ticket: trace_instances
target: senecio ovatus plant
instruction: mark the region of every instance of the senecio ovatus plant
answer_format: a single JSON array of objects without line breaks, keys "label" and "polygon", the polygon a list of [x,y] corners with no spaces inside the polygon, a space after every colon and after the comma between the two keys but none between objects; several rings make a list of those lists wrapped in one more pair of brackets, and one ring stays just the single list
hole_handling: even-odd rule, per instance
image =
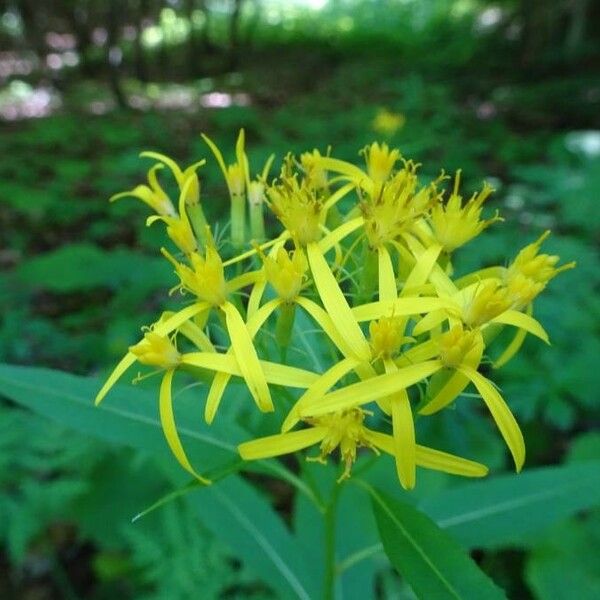
[{"label": "senecio ovatus plant", "polygon": [[[453,179],[443,174],[429,184],[419,181],[418,165],[385,144],[374,143],[362,150],[365,169],[316,151],[285,157],[278,176],[269,179],[273,156],[257,177],[250,168],[242,129],[237,141],[234,163],[227,164],[214,142],[203,136],[224,176],[230,199],[231,217],[228,241],[220,243],[204,217],[198,171],[204,160],[182,169],[171,158],[149,151],[142,155],[157,162],[148,171],[148,183],[112,197],[111,201],[128,195],[146,203],[155,213],[146,224],[162,221],[176,249],[160,249],[179,281],[175,287],[188,301],[186,307],[163,313],[118,364],[96,397],[99,404],[113,385],[136,361],[162,370],[159,398],[160,417],[166,441],[180,465],[203,483],[211,483],[201,472],[201,457],[189,458],[178,434],[172,403],[172,386],[175,373],[204,371],[213,374],[207,394],[201,395],[206,423],[213,423],[231,378],[243,378],[248,392],[234,401],[254,403],[259,412],[270,413],[280,401],[285,415],[272,435],[239,443],[239,454],[247,461],[293,453],[316,446],[307,459],[325,462],[330,454],[340,451],[340,480],[349,477],[359,449],[393,455],[400,484],[408,490],[416,485],[416,466],[467,477],[484,477],[489,469],[479,462],[419,444],[415,432],[415,416],[430,417],[451,406],[472,383],[511,452],[517,472],[525,462],[525,443],[518,424],[494,383],[479,371],[484,363],[499,369],[516,354],[528,333],[548,343],[547,333],[533,316],[533,302],[552,278],[575,264],[558,265],[559,257],[540,253],[549,231],[519,251],[506,266],[494,266],[454,278],[453,252],[471,242],[488,227],[502,220],[497,213],[487,219],[482,217],[483,205],[493,191],[487,183],[467,200],[460,191],[460,170]],[[299,311],[305,313],[330,345],[330,363],[312,371],[299,364],[289,346]],[[166,194],[157,176],[167,166],[180,189],[177,205]],[[227,330],[228,348],[217,348],[210,335],[212,322]],[[277,344],[277,360],[262,355],[257,341],[261,335],[270,335],[270,355]],[[265,213],[271,213],[279,223],[275,233],[265,226]],[[497,349],[499,331],[508,327],[515,332]],[[281,386],[290,392],[273,394]]]}]

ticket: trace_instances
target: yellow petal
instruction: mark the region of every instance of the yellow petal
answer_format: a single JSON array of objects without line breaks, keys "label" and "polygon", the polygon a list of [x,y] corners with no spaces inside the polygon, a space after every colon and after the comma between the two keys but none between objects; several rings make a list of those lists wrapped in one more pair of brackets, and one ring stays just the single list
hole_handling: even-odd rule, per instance
[{"label": "yellow petal", "polygon": [[[416,444],[416,464],[421,467],[467,477],[484,477],[488,472],[488,468],[483,464],[459,457],[454,455]],[[376,447],[389,454],[394,456],[395,452],[394,440],[392,436],[364,428],[365,439]]]},{"label": "yellow petal", "polygon": [[[436,263],[435,263],[430,274],[429,279],[434,285],[439,295],[452,297],[457,293],[458,289],[443,269]],[[415,238],[411,235],[405,235],[404,238],[410,250],[418,261],[422,258],[426,251],[422,244]]]},{"label": "yellow petal", "polygon": [[[205,421],[210,424],[213,421],[231,376],[232,375],[220,372],[215,375],[209,391],[205,408]],[[280,299],[275,299],[268,302],[257,310],[255,314],[248,320],[247,327],[249,334],[253,338],[266,320],[282,302]],[[233,355],[233,350],[231,347],[226,354]]]},{"label": "yellow petal", "polygon": [[348,183],[337,190],[326,200],[323,206],[323,210],[326,216],[328,210],[336,204],[340,200],[350,192],[354,189],[355,185],[352,183]]},{"label": "yellow petal", "polygon": [[190,463],[185,452],[180,439],[178,435],[173,412],[171,390],[172,381],[174,370],[168,370],[163,377],[160,388],[159,401],[159,410],[161,423],[166,440],[173,454],[181,466],[187,471],[204,484],[210,484],[211,482],[197,473]]},{"label": "yellow petal", "polygon": [[369,193],[373,191],[373,182],[366,172],[352,164],[342,160],[326,157],[320,157],[317,162],[319,166],[327,170],[339,173],[349,178],[358,186],[360,186]]},{"label": "yellow petal", "polygon": [[396,468],[399,479],[402,485],[406,489],[410,489],[414,488],[416,481],[416,451],[414,426],[412,412],[407,393],[403,390],[389,400],[391,405]]},{"label": "yellow petal", "polygon": [[200,134],[202,138],[211,150],[217,161],[226,181],[228,187],[229,189],[228,171],[223,158],[222,154],[219,149],[216,145],[209,137],[204,134]]},{"label": "yellow petal", "polygon": [[253,285],[248,302],[246,313],[247,315],[247,319],[250,320],[255,314],[259,308],[261,301],[267,285],[267,281],[264,274],[264,268],[263,270],[263,279],[259,280]]},{"label": "yellow petal", "polygon": [[548,344],[550,343],[547,334],[539,322],[532,317],[524,313],[513,310],[508,310],[493,319],[491,322],[514,326],[521,329],[541,339]]},{"label": "yellow petal", "polygon": [[230,375],[222,372],[217,372],[214,377],[207,397],[204,414],[205,420],[210,425],[213,421],[219,406],[228,383],[231,377]]},{"label": "yellow petal", "polygon": [[[448,299],[433,297],[406,297],[390,301],[381,301],[365,304],[352,308],[352,313],[357,321],[361,322],[378,319],[382,317],[415,315],[425,313],[430,313],[444,309],[451,310],[455,309],[457,305],[452,301]],[[444,314],[440,314],[440,320],[444,318]]]},{"label": "yellow petal", "polygon": [[[268,383],[297,388],[306,389],[319,378],[318,374],[299,368],[261,360],[260,363]],[[242,371],[235,356],[227,353],[207,352],[184,353],[181,357],[182,364],[210,370],[223,372],[237,376],[243,376]]]},{"label": "yellow petal", "polygon": [[390,255],[386,247],[381,245],[378,249],[378,270],[379,292],[379,301],[395,301],[398,295],[397,291],[395,273]]},{"label": "yellow petal", "polygon": [[525,458],[525,446],[523,437],[519,426],[509,408],[499,393],[489,380],[470,367],[466,366],[462,366],[458,369],[471,380],[477,389],[487,406],[512,454],[515,464],[517,472],[521,471]]},{"label": "yellow petal", "polygon": [[450,376],[441,389],[439,389],[433,398],[417,412],[422,415],[430,415],[435,413],[444,408],[454,401],[457,397],[467,387],[469,380],[465,375],[459,372],[453,372]]},{"label": "yellow petal", "polygon": [[[518,328],[514,337],[498,358],[494,361],[493,366],[495,369],[499,369],[510,361],[514,357],[521,347],[526,337],[527,333],[526,329]],[[526,313],[531,317],[533,308],[531,303],[526,308]]]},{"label": "yellow petal", "polygon": [[170,168],[178,183],[181,183],[182,178],[183,174],[179,166],[172,159],[165,155],[157,152],[145,151],[140,154],[141,157],[151,158],[163,163]]},{"label": "yellow petal", "polygon": [[216,351],[212,343],[208,337],[197,324],[192,321],[188,321],[179,326],[178,331],[180,333],[190,340],[198,348],[205,352],[216,352]]},{"label": "yellow petal", "polygon": [[346,358],[335,364],[327,371],[317,378],[308,388],[292,408],[282,425],[282,432],[288,432],[300,420],[299,413],[302,406],[306,405],[325,395],[340,379],[356,367],[359,363],[358,359],[350,358]]},{"label": "yellow petal", "polygon": [[364,220],[363,217],[357,217],[344,223],[323,237],[318,243],[320,250],[324,254],[339,243],[342,240],[364,224]]},{"label": "yellow petal", "polygon": [[314,320],[340,351],[344,356],[348,357],[353,355],[351,348],[342,337],[339,331],[334,325],[333,321],[327,312],[310,299],[299,296],[294,301],[305,310]]},{"label": "yellow petal", "polygon": [[406,295],[411,289],[426,283],[433,268],[437,262],[437,260],[441,251],[441,246],[435,245],[426,250],[417,261],[405,282],[400,296]]},{"label": "yellow petal", "polygon": [[242,274],[227,281],[227,288],[228,292],[236,291],[240,289],[254,284],[262,278],[263,274],[261,270],[254,271],[249,271]]},{"label": "yellow petal", "polygon": [[437,450],[423,446],[417,446],[416,455],[416,461],[419,466],[452,474],[468,477],[482,477],[488,474],[488,468],[483,464]]},{"label": "yellow petal", "polygon": [[249,390],[259,408],[264,412],[270,412],[274,409],[266,379],[261,367],[252,339],[244,321],[235,306],[229,302],[226,302],[220,307],[225,314],[227,328],[231,341],[233,352],[236,357]]},{"label": "yellow petal", "polygon": [[429,376],[441,368],[441,361],[435,360],[399,369],[396,373],[386,373],[336,390],[326,395],[300,411],[301,417],[309,417],[322,415],[328,413],[351,408],[394,394],[415,384]]},{"label": "yellow petal", "polygon": [[439,346],[436,341],[431,339],[414,346],[405,352],[395,360],[397,366],[401,367],[413,364],[427,361],[439,355]]},{"label": "yellow petal", "polygon": [[238,448],[241,457],[245,460],[251,460],[262,459],[292,453],[321,442],[327,434],[327,428],[323,427],[311,427],[300,431],[278,434],[261,438],[240,444]]},{"label": "yellow petal", "polygon": [[313,242],[307,245],[307,254],[315,284],[322,302],[340,335],[358,358],[369,361],[370,355],[369,346],[337,282],[317,244]]},{"label": "yellow petal", "polygon": [[436,310],[431,312],[430,312],[421,319],[414,327],[412,333],[414,336],[418,336],[435,328],[448,318],[447,312],[443,310]]}]

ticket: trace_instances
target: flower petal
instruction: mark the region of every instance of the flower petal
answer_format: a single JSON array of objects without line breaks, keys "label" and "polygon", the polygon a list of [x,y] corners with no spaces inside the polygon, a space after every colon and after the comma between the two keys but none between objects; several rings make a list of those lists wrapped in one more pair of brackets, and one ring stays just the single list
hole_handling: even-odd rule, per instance
[{"label": "flower petal", "polygon": [[347,221],[324,236],[318,243],[320,250],[324,254],[339,243],[342,240],[364,224],[364,220],[363,217],[357,217],[348,221]]},{"label": "flower petal", "polygon": [[422,415],[430,415],[435,413],[452,403],[462,391],[466,388],[469,383],[469,379],[463,374],[459,372],[454,372],[449,377],[442,387],[437,392],[432,399],[428,401],[423,407],[418,410],[418,413]]},{"label": "flower petal", "polygon": [[441,368],[441,361],[435,360],[399,369],[396,373],[386,373],[336,390],[326,395],[300,411],[301,417],[311,417],[351,408],[392,395],[415,384],[429,376]]},{"label": "flower petal", "polygon": [[307,245],[307,255],[315,284],[322,302],[340,335],[345,341],[356,356],[363,360],[370,360],[370,351],[368,343],[346,300],[317,243],[312,242]]},{"label": "flower petal", "polygon": [[517,472],[521,471],[525,458],[525,446],[523,436],[518,424],[506,403],[491,382],[472,368],[464,365],[458,369],[472,381],[486,404],[500,431],[510,450],[514,460]]},{"label": "flower petal", "polygon": [[334,365],[309,386],[305,393],[300,397],[287,416],[282,425],[282,432],[288,432],[300,419],[299,412],[302,407],[323,396],[344,376],[356,367],[360,362],[354,358],[345,358]]},{"label": "flower petal", "polygon": [[225,314],[227,328],[231,341],[233,352],[236,357],[249,390],[259,408],[266,413],[274,410],[267,382],[246,324],[235,306],[229,302],[226,302],[220,307]]},{"label": "flower petal", "polygon": [[508,310],[491,320],[491,322],[513,326],[526,331],[539,338],[549,345],[550,342],[547,334],[539,322],[531,316],[527,314],[513,310]]},{"label": "flower petal", "polygon": [[166,440],[173,454],[181,466],[201,482],[208,485],[211,481],[198,474],[192,466],[188,459],[177,432],[173,411],[171,389],[174,370],[171,369],[166,371],[161,382],[159,398],[159,410],[161,423]]},{"label": "flower petal", "polygon": [[[482,477],[488,474],[488,468],[483,464],[417,444],[416,447],[416,464],[421,467],[430,469],[468,477]],[[392,436],[371,430],[365,428],[365,438],[372,444],[383,451],[393,456],[395,452],[394,440]]]},{"label": "flower petal", "polygon": [[394,453],[397,472],[400,482],[405,489],[413,489],[416,482],[416,448],[414,424],[412,412],[408,396],[405,390],[403,390],[390,399],[393,429],[394,447]]},{"label": "flower petal", "polygon": [[[389,301],[380,301],[365,304],[352,308],[352,313],[357,321],[361,322],[365,321],[374,320],[387,316],[405,316],[429,313],[446,309],[451,310],[455,308],[456,304],[448,299],[433,297],[407,297]],[[442,313],[439,317],[443,320],[444,316]]]},{"label": "flower petal", "polygon": [[422,254],[409,274],[405,282],[400,296],[406,295],[411,289],[426,283],[432,270],[436,264],[442,247],[438,245],[434,245],[429,248]]},{"label": "flower petal", "polygon": [[390,254],[385,246],[380,246],[378,249],[378,270],[379,292],[379,301],[395,301],[398,295],[397,291],[395,274]]},{"label": "flower petal", "polygon": [[[268,361],[261,360],[260,364],[268,383],[304,389],[316,382],[320,378],[318,374],[299,368]],[[186,365],[209,370],[226,373],[237,376],[243,376],[242,371],[235,356],[228,353],[206,352],[194,352],[181,355],[181,362]]]},{"label": "flower petal", "polygon": [[416,461],[419,466],[452,474],[468,477],[482,477],[488,475],[488,468],[483,464],[444,452],[427,447],[418,445],[416,452]]},{"label": "flower petal", "polygon": [[253,440],[241,444],[237,447],[241,457],[245,460],[251,460],[262,459],[292,453],[321,442],[327,433],[327,428],[323,427],[312,427],[298,431],[278,434]]}]

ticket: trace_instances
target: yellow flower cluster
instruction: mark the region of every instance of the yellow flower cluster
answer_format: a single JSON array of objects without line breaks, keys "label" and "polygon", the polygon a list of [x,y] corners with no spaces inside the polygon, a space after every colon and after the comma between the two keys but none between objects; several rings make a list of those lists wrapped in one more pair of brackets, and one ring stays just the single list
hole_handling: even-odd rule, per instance
[{"label": "yellow flower cluster", "polygon": [[[135,361],[164,370],[159,399],[161,421],[169,447],[181,465],[200,480],[209,483],[192,467],[177,433],[170,389],[176,371],[212,373],[204,408],[205,421],[212,423],[231,377],[241,378],[259,411],[268,412],[280,405],[286,412],[278,433],[239,444],[241,458],[253,460],[299,451],[318,444],[319,453],[311,459],[323,461],[338,448],[343,466],[341,478],[348,477],[360,447],[393,455],[401,486],[414,487],[417,466],[469,477],[485,476],[485,465],[416,443],[414,415],[429,416],[451,405],[471,384],[482,398],[520,471],[525,459],[524,440],[516,420],[495,385],[479,369],[502,327],[514,328],[517,332],[493,364],[500,368],[518,351],[527,333],[549,342],[543,327],[532,317],[532,302],[556,274],[574,266],[574,262],[557,267],[558,257],[539,253],[547,233],[520,251],[508,266],[494,266],[453,279],[453,251],[471,241],[500,217],[482,218],[482,206],[493,190],[486,184],[465,203],[459,192],[460,171],[449,195],[442,189],[443,175],[428,185],[420,184],[417,164],[403,159],[399,151],[377,142],[363,150],[365,169],[314,150],[297,159],[286,156],[279,176],[268,182],[272,156],[259,176],[251,182],[243,130],[238,137],[235,162],[227,166],[218,147],[204,135],[225,176],[231,202],[231,244],[218,247],[204,218],[197,169],[204,161],[182,170],[170,158],[152,152],[143,155],[158,161],[148,172],[148,183],[113,197],[134,196],[156,211],[147,223],[162,219],[178,253],[162,249],[180,281],[176,287],[192,301],[178,312],[165,312],[119,363],[95,399],[97,404]],[[330,347],[328,364],[312,370],[293,359],[288,347],[299,327],[297,312],[302,311]],[[179,201],[173,204],[156,177],[162,167],[169,167],[179,188]],[[207,326],[215,318],[226,328],[230,347],[216,349]],[[283,228],[265,242],[264,209],[270,210]],[[271,334],[269,349],[257,342],[265,331]],[[270,360],[274,339],[279,346],[278,360]],[[274,386],[285,386],[289,393],[276,395]]]}]

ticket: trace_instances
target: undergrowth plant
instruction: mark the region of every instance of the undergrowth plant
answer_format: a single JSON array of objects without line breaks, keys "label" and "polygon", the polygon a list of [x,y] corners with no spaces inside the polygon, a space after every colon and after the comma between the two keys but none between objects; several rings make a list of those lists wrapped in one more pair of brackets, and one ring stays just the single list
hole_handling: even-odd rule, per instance
[{"label": "undergrowth plant", "polygon": [[[203,204],[225,201],[204,193],[198,173],[205,159],[184,168],[162,154],[146,151],[143,156],[153,161],[145,183],[111,198],[136,197],[153,211],[146,224],[162,223],[173,245],[160,251],[174,268],[173,308],[157,316],[115,368],[96,397],[97,405],[135,362],[154,368],[149,375],[160,373],[159,415],[166,442],[177,461],[199,485],[218,486],[228,472],[206,472],[201,456],[188,453],[176,422],[176,381],[196,387],[198,413],[211,425],[229,401],[247,419],[249,405],[264,416],[255,439],[230,439],[245,462],[305,452],[305,461],[339,461],[337,483],[324,498],[299,462],[297,468],[282,468],[286,481],[307,494],[324,520],[325,556],[322,597],[332,599],[336,583],[335,530],[337,500],[342,486],[357,485],[369,491],[385,552],[420,597],[496,597],[502,595],[451,538],[420,512],[372,486],[363,475],[385,454],[393,456],[397,485],[409,491],[417,485],[417,467],[472,478],[486,477],[489,468],[474,456],[459,456],[443,448],[419,443],[417,422],[438,418],[463,396],[482,402],[509,449],[517,472],[525,463],[525,442],[518,424],[494,381],[494,372],[516,355],[528,334],[549,344],[547,333],[533,315],[534,300],[557,274],[575,266],[541,250],[549,231],[519,250],[506,249],[506,263],[456,276],[455,251],[469,244],[470,251],[477,252],[476,240],[489,226],[502,227],[500,214],[483,217],[484,205],[494,190],[486,183],[469,197],[461,189],[459,172],[422,182],[418,165],[385,144],[374,143],[362,150],[364,168],[316,151],[285,156],[277,175],[272,177],[273,155],[259,171],[249,163],[243,129],[237,140],[234,162],[228,163],[210,138],[202,136],[222,171],[230,200],[230,222],[224,227],[206,221]],[[170,171],[180,191],[176,202],[165,192],[164,171]],[[351,470],[362,450],[375,458],[356,474]],[[234,398],[224,396],[229,384],[243,381]],[[305,335],[309,332],[317,342],[319,360]],[[298,597],[307,597],[302,588],[293,588]]]}]

